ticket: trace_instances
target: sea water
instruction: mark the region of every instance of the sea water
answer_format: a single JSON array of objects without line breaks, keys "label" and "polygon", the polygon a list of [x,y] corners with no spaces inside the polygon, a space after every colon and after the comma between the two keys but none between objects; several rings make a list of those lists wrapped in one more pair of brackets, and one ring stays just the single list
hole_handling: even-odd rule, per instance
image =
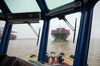
[{"label": "sea water", "polygon": [[[23,59],[28,59],[30,55],[34,54],[37,55],[38,55],[39,47],[39,43],[37,46],[37,40],[35,39],[19,39],[15,40],[10,40],[9,46],[8,49],[8,53],[7,54],[11,56],[14,56],[19,57]],[[50,52],[53,52],[51,51],[55,52],[55,55],[58,55],[62,52],[66,54],[64,55],[71,56],[69,55],[74,55],[75,53],[76,43],[73,44],[72,40],[68,40],[67,42],[53,42],[52,40],[48,40],[48,46],[47,53],[50,54]],[[91,39],[90,44],[89,53],[88,58],[88,62],[89,66],[100,66],[100,39]]]}]

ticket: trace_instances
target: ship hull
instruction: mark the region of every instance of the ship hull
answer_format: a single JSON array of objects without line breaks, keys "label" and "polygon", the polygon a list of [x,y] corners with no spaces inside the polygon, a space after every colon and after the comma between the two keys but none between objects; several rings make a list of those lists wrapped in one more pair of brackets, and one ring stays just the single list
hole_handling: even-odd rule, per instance
[{"label": "ship hull", "polygon": [[56,40],[56,42],[59,41],[67,41],[68,36],[69,38],[70,32],[70,31],[66,29],[62,28],[60,28],[56,30],[52,30],[51,34],[53,37],[55,42]]},{"label": "ship hull", "polygon": [[54,41],[67,41],[67,39],[69,35],[70,34],[61,33],[57,33],[52,35],[54,39]]}]

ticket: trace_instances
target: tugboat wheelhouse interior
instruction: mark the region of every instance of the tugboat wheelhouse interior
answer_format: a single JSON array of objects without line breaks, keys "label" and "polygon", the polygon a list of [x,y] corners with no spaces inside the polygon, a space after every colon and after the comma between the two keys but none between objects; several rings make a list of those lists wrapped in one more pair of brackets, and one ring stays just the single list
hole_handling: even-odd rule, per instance
[{"label": "tugboat wheelhouse interior", "polygon": [[[99,27],[97,24],[98,19],[95,18],[94,15],[96,13],[95,9],[97,8],[99,12],[100,8],[96,7],[97,5],[98,7],[99,0],[1,0],[0,3],[0,66],[99,66],[100,64],[98,61],[100,61],[100,57],[98,55],[100,55],[97,51],[99,51],[98,47],[94,47],[97,46],[98,46],[100,38],[96,35],[97,36],[93,36],[93,34],[97,34],[100,35],[95,31],[94,33],[93,30],[95,27],[98,31]],[[94,57],[93,51],[93,49],[96,54],[98,53],[99,54],[95,56]],[[95,26],[96,23],[96,28]],[[93,24],[92,22],[93,20]]]}]

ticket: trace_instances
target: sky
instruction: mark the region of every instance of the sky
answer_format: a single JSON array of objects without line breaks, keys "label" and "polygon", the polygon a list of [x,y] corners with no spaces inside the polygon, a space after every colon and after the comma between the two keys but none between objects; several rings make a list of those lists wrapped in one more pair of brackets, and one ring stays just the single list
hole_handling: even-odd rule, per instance
[{"label": "sky", "polygon": [[[12,30],[17,32],[15,34],[17,35],[17,39],[30,38],[37,38],[37,37],[31,29],[27,24],[15,24],[14,26],[13,24],[13,29]],[[99,19],[100,15],[99,11],[100,13],[100,7],[99,9],[100,5],[100,2],[98,2],[95,7],[94,9],[93,18],[92,33],[91,31],[92,35],[91,34],[92,38],[100,38],[99,33],[100,35],[100,25],[99,27],[100,23],[99,20],[100,22],[100,17]],[[50,28],[49,34],[49,38],[52,39],[53,39],[51,35],[51,30],[53,30],[60,27],[60,28],[64,28],[69,29],[71,33],[68,39],[72,39],[73,37],[73,32],[63,20],[59,20],[58,18],[55,18],[51,20],[50,22],[50,26],[49,30]],[[75,18],[77,18],[77,30],[76,37],[78,35],[79,25],[80,25],[81,13],[79,12],[77,13],[76,13],[68,15],[65,16],[72,25],[74,27],[75,22]],[[34,24],[36,23],[32,24],[33,28],[37,31],[35,32],[39,32],[39,28],[41,28],[41,33],[42,31],[43,23],[42,19],[40,22],[39,20],[39,23]],[[25,8],[26,9],[21,10],[22,13],[23,11],[24,10],[25,10],[28,8],[28,9],[28,12],[30,9],[30,11],[35,11],[33,9],[31,10],[31,8],[29,8],[28,7],[32,6],[34,5],[29,5]],[[19,10],[23,8],[23,7],[19,8],[15,8],[16,9],[11,11],[15,12],[13,13],[20,12],[21,11],[16,11],[17,10]],[[4,27],[4,23],[6,23],[4,21],[0,21],[0,26]],[[19,3],[19,7],[22,5],[17,1],[19,0],[14,0],[13,1],[12,3],[14,3],[14,1],[16,2]],[[16,3],[15,6],[12,6],[12,5],[11,2],[7,2],[11,4],[9,5],[13,8],[16,6],[17,7]],[[36,10],[37,11],[39,11],[38,7]],[[26,5],[24,4],[28,2],[23,3],[24,5],[22,6]],[[9,0],[5,0],[6,2]],[[8,1],[12,1],[12,0],[11,0]],[[53,8],[52,6],[51,9]],[[28,0],[30,1],[32,0]],[[49,1],[51,0],[47,0]],[[36,4],[35,2],[34,4]],[[36,5],[35,7],[37,7]]]}]

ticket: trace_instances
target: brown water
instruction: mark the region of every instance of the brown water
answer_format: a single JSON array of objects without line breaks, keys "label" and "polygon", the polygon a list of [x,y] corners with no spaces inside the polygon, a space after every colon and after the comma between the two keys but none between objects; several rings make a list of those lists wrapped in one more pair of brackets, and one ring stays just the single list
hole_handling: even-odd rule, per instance
[{"label": "brown water", "polygon": [[[38,55],[38,50],[39,46],[36,45],[36,39],[22,39],[18,40],[11,40],[10,43],[8,51],[8,55],[13,56],[19,57],[25,59],[30,58],[28,57],[32,54]],[[53,42],[50,40],[49,39],[47,52],[50,54],[51,51],[57,52],[56,53],[57,56],[60,52],[62,52],[69,56],[72,55],[74,55],[75,51],[75,45],[77,44],[73,44],[71,40],[70,40],[67,42]],[[94,39],[96,40],[92,39],[91,42],[89,55],[88,62],[89,66],[100,66],[100,40],[98,39]]]}]

